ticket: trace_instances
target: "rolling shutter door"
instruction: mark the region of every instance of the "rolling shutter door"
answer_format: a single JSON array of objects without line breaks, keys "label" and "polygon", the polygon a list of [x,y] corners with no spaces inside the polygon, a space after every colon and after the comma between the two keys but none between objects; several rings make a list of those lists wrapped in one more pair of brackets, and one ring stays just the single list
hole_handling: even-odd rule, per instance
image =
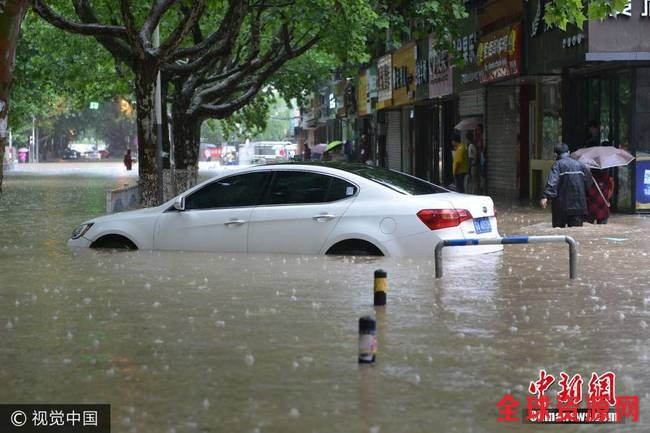
[{"label": "rolling shutter door", "polygon": [[472,116],[483,116],[485,111],[485,87],[471,91],[463,92],[459,94],[459,114],[461,118]]},{"label": "rolling shutter door", "polygon": [[487,108],[489,115],[487,119],[487,128],[488,192],[490,196],[497,196],[508,199],[517,199],[517,136],[519,129],[519,117],[517,103],[517,96],[514,87],[490,87],[487,96]]},{"label": "rolling shutter door", "polygon": [[397,170],[401,170],[401,111],[390,111],[386,112],[387,118],[387,168]]}]

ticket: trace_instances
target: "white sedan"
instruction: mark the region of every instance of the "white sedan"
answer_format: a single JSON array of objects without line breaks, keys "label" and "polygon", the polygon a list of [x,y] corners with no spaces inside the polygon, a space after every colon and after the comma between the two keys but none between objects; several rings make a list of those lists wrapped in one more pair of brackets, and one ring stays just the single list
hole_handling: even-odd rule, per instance
[{"label": "white sedan", "polygon": [[[206,251],[236,253],[272,253],[407,256],[433,256],[436,243],[443,239],[469,239],[499,237],[494,205],[490,197],[455,193],[415,177],[398,172],[361,164],[339,163],[285,163],[257,166],[220,175],[196,186],[161,206],[103,216],[85,222],[75,229],[67,245],[74,247]],[[502,250],[501,244],[445,248],[445,254],[470,254]]]}]

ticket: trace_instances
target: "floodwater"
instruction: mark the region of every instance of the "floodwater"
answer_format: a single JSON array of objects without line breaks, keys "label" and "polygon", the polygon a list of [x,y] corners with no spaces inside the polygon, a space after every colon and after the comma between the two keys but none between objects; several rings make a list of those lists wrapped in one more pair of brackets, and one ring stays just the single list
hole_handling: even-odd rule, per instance
[{"label": "floodwater", "polygon": [[[282,255],[235,255],[177,252],[72,252],[66,246],[67,237],[77,223],[105,211],[105,189],[135,181],[118,167],[68,170],[51,163],[46,169],[8,172],[0,207],[0,403],[111,403],[112,432],[512,432],[557,429],[564,432],[647,431],[650,418],[650,347],[647,328],[650,321],[650,218],[633,215],[614,215],[608,225],[559,230],[550,228],[550,212],[522,207],[499,210],[501,234],[569,234],[578,241],[578,278],[570,281],[567,244],[507,245],[502,253],[444,261],[444,278],[435,279],[433,259],[340,258]],[[548,391],[554,403],[561,372],[583,376],[583,408],[591,373],[615,372],[617,396],[639,396],[639,422],[614,427],[601,425],[542,427],[527,424],[499,422],[497,403],[508,393],[525,408],[529,382],[537,380],[542,369],[558,378]],[[378,359],[374,365],[358,365],[358,318],[370,313],[378,322]],[[388,271],[388,306],[373,309],[373,272],[377,269]]]}]

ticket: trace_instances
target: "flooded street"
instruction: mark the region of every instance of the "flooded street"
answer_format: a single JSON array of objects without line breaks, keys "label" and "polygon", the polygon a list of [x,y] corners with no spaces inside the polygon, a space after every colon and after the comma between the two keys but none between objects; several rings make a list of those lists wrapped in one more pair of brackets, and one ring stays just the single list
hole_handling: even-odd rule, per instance
[{"label": "flooded street", "polygon": [[[114,252],[69,250],[65,243],[75,225],[106,210],[105,189],[136,181],[118,166],[106,169],[34,171],[7,172],[0,208],[0,403],[111,403],[112,432],[385,432],[510,432],[552,430],[564,432],[647,432],[650,424],[650,343],[647,330],[650,319],[650,217],[614,214],[607,225],[552,230],[549,210],[498,207],[501,235],[572,235],[578,243],[578,278],[570,281],[567,243],[507,245],[502,253],[444,261],[444,278],[435,279],[433,257],[412,259],[314,257],[285,255],[237,255],[154,251]],[[639,396],[639,422],[612,427],[599,425],[543,427],[528,424],[499,422],[496,404],[509,392],[525,409],[529,382],[537,380],[542,369],[559,379],[561,372],[582,375],[585,398],[591,373],[615,372],[617,396]],[[358,365],[358,317],[376,314],[378,343],[377,362],[373,365]],[[389,275],[388,305],[381,309],[373,309],[373,271],[383,268]],[[557,381],[548,391],[554,403]]]}]

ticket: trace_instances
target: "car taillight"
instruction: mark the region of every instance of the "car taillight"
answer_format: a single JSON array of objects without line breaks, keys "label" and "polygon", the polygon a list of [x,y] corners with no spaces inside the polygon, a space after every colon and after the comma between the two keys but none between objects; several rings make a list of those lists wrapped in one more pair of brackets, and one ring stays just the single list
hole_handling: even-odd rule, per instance
[{"label": "car taillight", "polygon": [[417,215],[418,217],[430,230],[434,230],[458,226],[464,221],[471,219],[473,219],[469,211],[464,209],[426,209],[418,211]]}]

